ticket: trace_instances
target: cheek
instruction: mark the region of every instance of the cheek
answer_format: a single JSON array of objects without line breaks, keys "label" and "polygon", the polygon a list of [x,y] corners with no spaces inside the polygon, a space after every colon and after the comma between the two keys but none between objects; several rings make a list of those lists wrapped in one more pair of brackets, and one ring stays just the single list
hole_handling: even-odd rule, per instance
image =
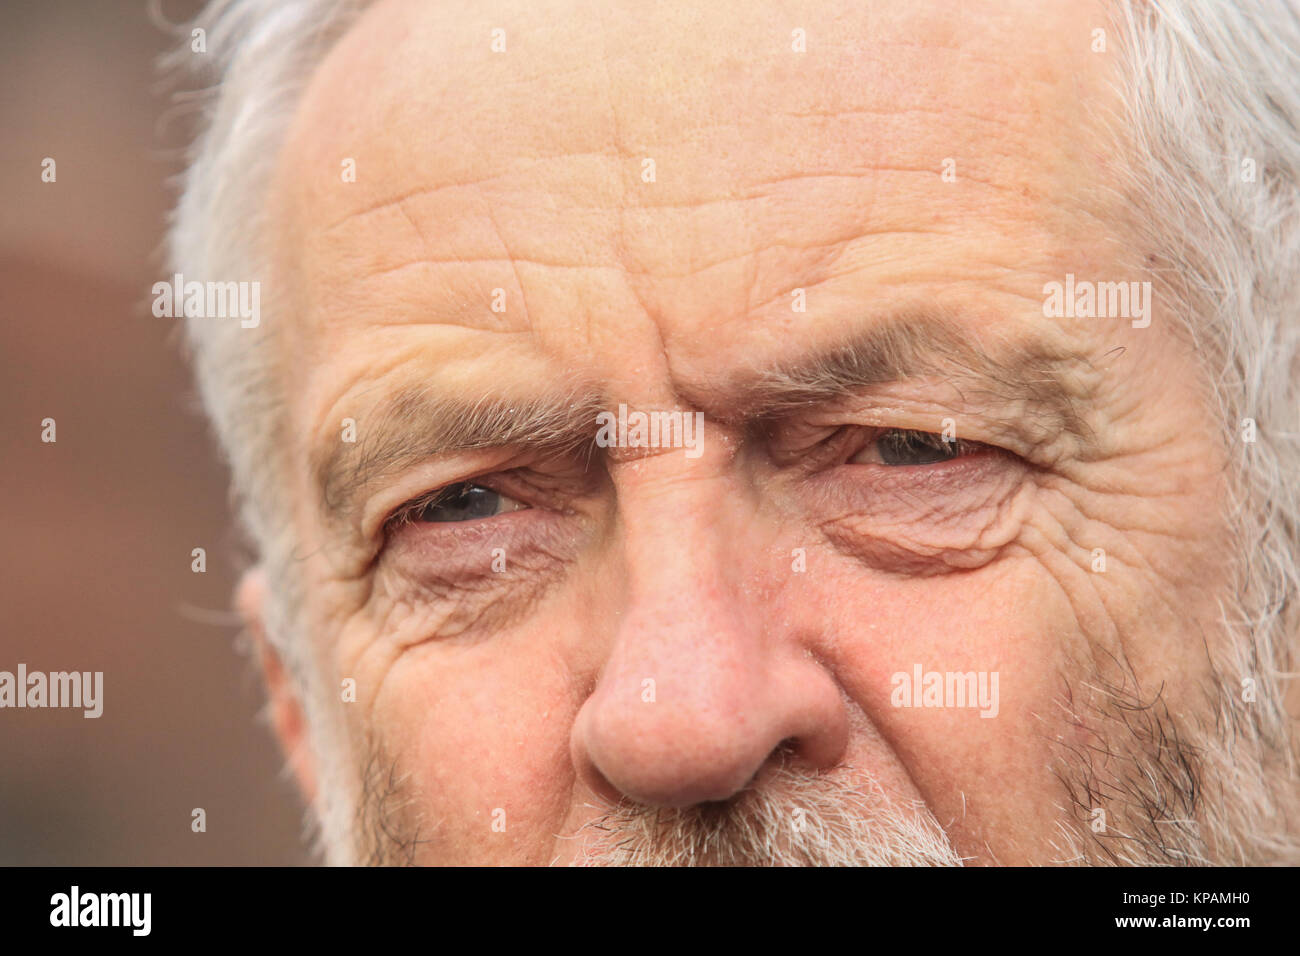
[{"label": "cheek", "polygon": [[[1039,850],[1061,799],[1051,766],[1063,747],[1077,747],[1082,739],[1061,704],[1072,650],[1085,644],[1069,601],[1044,567],[1030,556],[1010,548],[1002,557],[978,569],[919,578],[880,574],[827,553],[821,574],[808,575],[784,596],[787,614],[803,616],[802,625],[821,638],[819,653],[869,719],[942,824],[952,822],[954,838],[963,852],[984,855],[986,841],[1005,863],[1016,857],[1017,834],[1026,835],[1025,854]],[[925,693],[926,681],[937,673],[943,682],[939,707]],[[1010,820],[1006,807],[1018,808]]]},{"label": "cheek", "polygon": [[410,649],[389,664],[378,685],[370,729],[384,740],[401,773],[410,774],[402,796],[410,802],[407,813],[420,815],[421,854],[437,862],[547,863],[553,850],[551,836],[559,831],[568,808],[573,778],[567,739],[576,712],[565,676],[545,647],[542,634],[525,630],[500,634],[488,643],[428,645]]}]

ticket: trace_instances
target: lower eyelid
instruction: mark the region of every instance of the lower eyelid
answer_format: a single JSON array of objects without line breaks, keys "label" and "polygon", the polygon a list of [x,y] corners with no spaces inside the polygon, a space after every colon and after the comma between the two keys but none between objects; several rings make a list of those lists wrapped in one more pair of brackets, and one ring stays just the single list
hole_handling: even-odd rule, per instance
[{"label": "lower eyelid", "polygon": [[989,446],[983,446],[982,452],[927,465],[844,464],[810,477],[807,483],[812,494],[809,501],[821,512],[849,509],[862,514],[877,515],[895,520],[915,519],[919,513],[929,513],[932,508],[950,507],[956,512],[978,507],[980,501],[994,501],[1014,489],[1025,477],[1025,465],[1016,457]]},{"label": "lower eyelid", "polygon": [[[413,581],[436,578],[468,582],[481,577],[505,581],[514,571],[545,570],[548,561],[564,563],[575,558],[583,540],[582,522],[566,514],[533,507],[489,518],[462,522],[422,523],[408,524],[398,529],[387,542],[380,556],[380,563],[396,570]],[[498,570],[504,562],[505,571]]]},{"label": "lower eyelid", "polygon": [[946,479],[929,483],[926,494],[906,490],[907,482],[853,480],[854,484],[869,486],[850,491],[832,487],[821,489],[821,509],[813,518],[832,545],[843,554],[878,569],[900,574],[921,575],[980,567],[997,557],[1003,547],[1019,535],[1034,488],[1025,470],[1012,458],[1002,467],[987,470],[983,477],[958,487]]},{"label": "lower eyelid", "polygon": [[[529,612],[561,580],[579,551],[579,537],[565,531],[553,515],[529,522],[530,528],[495,529],[481,526],[466,534],[415,534],[393,544],[378,567],[373,613],[388,621],[396,608],[403,618],[395,640],[406,645],[453,638],[486,636],[511,625]],[[494,566],[497,548],[502,561]],[[531,515],[532,510],[516,514]]]},{"label": "lower eyelid", "polygon": [[516,536],[516,525],[521,521],[533,520],[540,509],[530,507],[488,517],[459,521],[423,521],[411,519],[399,522],[391,527],[386,549],[404,548],[409,551],[418,550],[430,558],[448,559],[492,541],[513,542]]}]

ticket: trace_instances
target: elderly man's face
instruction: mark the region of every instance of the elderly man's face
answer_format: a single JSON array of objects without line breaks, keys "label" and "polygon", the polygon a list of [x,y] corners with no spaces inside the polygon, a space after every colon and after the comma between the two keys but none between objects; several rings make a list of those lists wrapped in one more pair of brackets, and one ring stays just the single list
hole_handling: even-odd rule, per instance
[{"label": "elderly man's face", "polygon": [[[295,722],[288,686],[271,674],[287,743],[310,742],[303,779],[331,780],[346,765],[360,802],[356,857],[421,862],[781,861],[1043,863],[1067,859],[1156,858],[1186,830],[1197,758],[1176,739],[1201,723],[1225,565],[1218,437],[1202,404],[1196,360],[1157,290],[1149,318],[1045,316],[1046,283],[1151,281],[1148,255],[1128,238],[1114,52],[1094,51],[1105,9],[1078,4],[776,3],[593,6],[502,2],[463,8],[394,0],[368,11],[314,76],[282,156],[272,220],[292,446],[286,449],[304,601],[299,621],[330,687],[356,686],[326,701],[349,731],[338,747]],[[597,413],[702,412],[693,447],[638,447],[633,418],[597,439]]]}]

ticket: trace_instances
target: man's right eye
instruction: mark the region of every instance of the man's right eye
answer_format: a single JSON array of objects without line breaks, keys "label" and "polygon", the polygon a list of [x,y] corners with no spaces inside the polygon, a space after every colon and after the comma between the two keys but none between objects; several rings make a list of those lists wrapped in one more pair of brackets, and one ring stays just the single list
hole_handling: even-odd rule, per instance
[{"label": "man's right eye", "polygon": [[396,523],[405,522],[436,523],[462,522],[494,517],[506,513],[528,509],[529,505],[507,496],[491,488],[468,482],[460,482],[410,502],[396,513],[391,520]]}]

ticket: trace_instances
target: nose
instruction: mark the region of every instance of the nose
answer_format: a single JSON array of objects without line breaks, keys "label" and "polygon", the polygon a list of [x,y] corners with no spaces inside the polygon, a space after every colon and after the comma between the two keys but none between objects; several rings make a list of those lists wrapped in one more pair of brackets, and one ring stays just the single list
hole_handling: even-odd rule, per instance
[{"label": "nose", "polygon": [[[727,515],[726,494],[706,481],[693,481],[678,492],[661,493],[622,504],[628,600],[616,625],[612,647],[592,693],[581,707],[571,734],[571,753],[578,777],[596,794],[614,803],[622,799],[650,806],[678,807],[728,799],[750,783],[775,753],[813,770],[832,766],[841,758],[848,738],[848,713],[834,677],[781,622],[770,603],[781,589],[745,556],[767,549],[746,547],[744,515]],[[790,566],[773,559],[767,573],[779,575]]]}]

